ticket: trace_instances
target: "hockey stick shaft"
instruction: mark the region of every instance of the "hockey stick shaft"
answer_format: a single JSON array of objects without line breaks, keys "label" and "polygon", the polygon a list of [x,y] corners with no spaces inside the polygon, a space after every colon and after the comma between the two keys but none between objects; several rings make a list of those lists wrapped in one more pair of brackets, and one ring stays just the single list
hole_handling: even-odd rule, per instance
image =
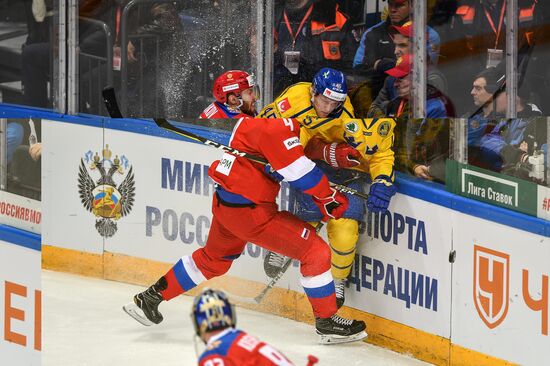
[{"label": "hockey stick shaft", "polygon": [[[229,153],[243,157],[261,164],[267,165],[268,161],[261,157],[243,152],[215,141],[210,140],[173,125],[163,118],[155,118],[153,119],[157,126],[159,127],[185,137],[202,143],[206,145],[211,146]],[[104,89],[102,93],[106,107],[110,116],[113,118],[122,118],[117,102],[115,93],[113,87],[109,87]],[[361,198],[368,201],[368,195],[347,186],[331,182],[329,182],[333,188],[343,193],[347,193]]]}]

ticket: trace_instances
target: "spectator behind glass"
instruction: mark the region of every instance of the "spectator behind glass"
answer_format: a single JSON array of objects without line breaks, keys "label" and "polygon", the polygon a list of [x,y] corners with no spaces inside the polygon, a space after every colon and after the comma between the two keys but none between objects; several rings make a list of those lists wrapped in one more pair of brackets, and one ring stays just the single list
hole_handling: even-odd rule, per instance
[{"label": "spectator behind glass", "polygon": [[[523,118],[501,120],[490,133],[486,134],[481,138],[480,145],[480,160],[483,165],[489,169],[498,172],[519,177],[525,179],[529,177],[528,158],[529,147],[524,136],[525,131],[531,120]],[[498,101],[496,105],[500,105],[506,109],[506,96],[504,92],[495,97]],[[524,115],[537,116],[542,114],[532,110],[528,111],[525,108]],[[540,179],[545,178],[541,175]],[[504,97],[500,96],[504,93]]]},{"label": "spectator behind glass", "polygon": [[[427,84],[445,94],[447,85],[445,76],[436,67],[439,55],[439,48],[440,42],[438,34],[432,29],[428,27],[427,42],[428,65]],[[397,95],[397,90],[395,86],[395,78],[391,76],[387,76],[383,87],[376,98],[368,108],[367,117],[371,118],[383,116],[387,103]],[[411,52],[410,48],[411,44],[410,40],[413,35],[413,23],[409,21],[402,26],[391,26],[390,30],[395,47],[394,55],[397,59]],[[364,115],[358,115],[358,109],[363,110],[365,102],[359,101],[360,106],[353,105],[358,117],[364,117]]]},{"label": "spectator behind glass", "polygon": [[395,85],[398,95],[388,103],[386,107],[385,115],[394,118],[401,117],[396,124],[395,133],[396,165],[399,170],[407,172],[423,179],[445,182],[445,161],[449,155],[449,133],[448,124],[444,118],[455,113],[453,107],[444,95],[435,88],[428,86],[426,108],[426,119],[411,119],[410,110],[412,55],[407,53],[398,59],[395,67],[385,72],[395,78]]},{"label": "spectator behind glass", "polygon": [[360,44],[353,61],[353,67],[364,71],[366,74],[371,95],[376,97],[382,87],[386,76],[385,71],[394,67],[396,61],[394,44],[390,32],[391,25],[402,25],[409,20],[410,13],[412,9],[409,4],[409,0],[388,0],[388,7],[389,12],[386,19],[365,31],[361,38]]},{"label": "spectator behind glass", "polygon": [[[48,97],[48,92],[47,88],[48,84],[51,80],[52,54],[52,45],[48,36],[48,41],[30,44],[24,46],[22,54],[22,80],[23,86],[24,104],[35,107],[48,108],[52,108],[52,102]],[[105,51],[106,41],[101,32],[93,29],[87,24],[79,22],[79,51],[101,57],[105,57]],[[79,15],[89,18],[102,19],[108,14],[112,4],[112,0],[103,1],[99,0],[81,0],[79,4],[80,9]]]},{"label": "spectator behind glass", "polygon": [[336,2],[332,0],[317,1],[305,0],[281,0],[275,2],[275,23],[274,88],[273,95],[278,95],[287,87],[300,81],[310,81],[318,70],[324,67],[328,67],[340,70],[345,73],[352,69],[352,62],[357,46],[355,39],[352,33],[352,25],[347,15],[341,12]]},{"label": "spectator behind glass", "polygon": [[37,119],[30,119],[27,121],[15,122],[24,133],[22,135],[22,144],[17,147],[13,154],[13,158],[8,171],[8,191],[17,194],[40,201],[41,197],[41,144],[40,140],[41,136],[41,120]]},{"label": "spectator behind glass", "polygon": [[[442,59],[440,67],[453,87],[449,90],[450,96],[455,104],[459,107],[458,114],[465,114],[468,99],[466,91],[470,88],[469,81],[464,75],[475,75],[484,68],[495,67],[505,58],[506,50],[506,0],[461,0],[455,1],[439,0],[429,24],[435,27],[442,39],[442,47],[441,51]],[[538,8],[541,1],[535,0],[518,0],[518,50],[525,45],[534,46],[540,29],[541,21],[541,15]],[[529,62],[529,72],[525,75],[531,84],[543,84],[540,76],[547,67],[541,62]]]},{"label": "spectator behind glass", "polygon": [[15,122],[11,122],[7,124],[7,131],[6,135],[7,141],[7,164],[9,165],[13,158],[14,153],[17,148],[23,141],[24,130],[20,123]]}]

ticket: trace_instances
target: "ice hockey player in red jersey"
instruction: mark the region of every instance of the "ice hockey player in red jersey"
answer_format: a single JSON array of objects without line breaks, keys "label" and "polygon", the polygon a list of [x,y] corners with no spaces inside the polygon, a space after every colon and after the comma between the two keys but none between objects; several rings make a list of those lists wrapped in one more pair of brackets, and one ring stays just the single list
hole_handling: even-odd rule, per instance
[{"label": "ice hockey player in red jersey", "polygon": [[293,366],[294,364],[279,351],[255,337],[235,328],[236,324],[236,315],[234,306],[230,303],[224,293],[217,290],[207,289],[195,298],[191,314],[191,319],[193,323],[196,335],[206,344],[206,348],[199,357],[198,366]]},{"label": "ice hockey player in red jersey", "polygon": [[231,70],[222,74],[215,80],[213,88],[213,95],[216,101],[212,103],[200,114],[200,118],[216,119],[220,119],[240,117],[244,115],[253,116],[257,115],[255,107],[256,102],[259,98],[259,90],[256,84],[254,75],[240,70]]},{"label": "ice hockey player in red jersey", "polygon": [[359,340],[366,337],[364,322],[342,318],[336,314],[337,310],[334,283],[331,272],[331,250],[311,225],[299,219],[288,211],[279,211],[275,200],[280,188],[279,180],[272,177],[276,173],[292,186],[312,196],[325,218],[339,218],[349,205],[346,196],[330,187],[327,177],[305,154],[299,139],[300,124],[294,119],[262,119],[245,117],[238,120],[230,139],[230,146],[241,151],[263,158],[269,162],[272,170],[267,170],[266,166],[240,156],[226,153],[209,167],[209,174],[217,186],[213,199],[212,209],[213,217],[206,245],[188,256],[184,256],[159,280],[145,291],[134,296],[134,302],[123,306],[126,312],[144,325],[158,324],[164,319],[158,309],[159,304],[190,290],[206,280],[225,274],[240,255],[248,241],[265,248],[300,261],[301,283],[309,300],[316,318],[315,324],[320,343],[338,343]]}]

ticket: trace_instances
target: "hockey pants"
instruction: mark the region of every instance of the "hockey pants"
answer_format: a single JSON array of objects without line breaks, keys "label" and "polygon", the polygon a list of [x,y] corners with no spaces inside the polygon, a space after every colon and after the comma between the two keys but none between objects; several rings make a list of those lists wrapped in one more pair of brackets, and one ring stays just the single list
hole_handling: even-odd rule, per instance
[{"label": "hockey pants", "polygon": [[251,242],[266,249],[276,252],[300,261],[301,282],[316,317],[328,318],[337,312],[333,278],[331,274],[331,252],[328,245],[316,233],[312,226],[286,211],[279,211],[276,203],[269,203],[243,207],[229,206],[214,196],[212,209],[213,218],[206,245],[187,256],[182,257],[165,276],[167,283],[167,288],[161,292],[164,299],[168,300],[195,287],[200,283],[211,278],[225,274],[231,266],[234,260],[240,256],[247,242]]}]

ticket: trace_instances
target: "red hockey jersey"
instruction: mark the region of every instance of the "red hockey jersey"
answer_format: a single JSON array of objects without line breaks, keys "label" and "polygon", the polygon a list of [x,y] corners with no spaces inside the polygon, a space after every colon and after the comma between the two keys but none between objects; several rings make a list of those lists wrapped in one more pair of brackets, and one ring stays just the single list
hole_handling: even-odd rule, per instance
[{"label": "red hockey jersey", "polygon": [[213,337],[208,341],[207,348],[199,358],[199,366],[293,366],[294,364],[278,351],[269,345],[242,331],[230,328]]},{"label": "red hockey jersey", "polygon": [[[276,171],[293,187],[318,197],[325,197],[332,194],[326,176],[316,167],[315,163],[306,157],[299,139],[300,128],[298,121],[291,119],[274,119],[245,117],[239,120],[235,126],[230,141],[230,146],[239,150],[256,156],[265,158]],[[227,153],[224,153],[221,159],[214,162],[209,169],[209,174],[212,179],[227,191],[238,194],[255,203],[274,203],[281,185],[264,171],[264,166],[248,159]]]}]

